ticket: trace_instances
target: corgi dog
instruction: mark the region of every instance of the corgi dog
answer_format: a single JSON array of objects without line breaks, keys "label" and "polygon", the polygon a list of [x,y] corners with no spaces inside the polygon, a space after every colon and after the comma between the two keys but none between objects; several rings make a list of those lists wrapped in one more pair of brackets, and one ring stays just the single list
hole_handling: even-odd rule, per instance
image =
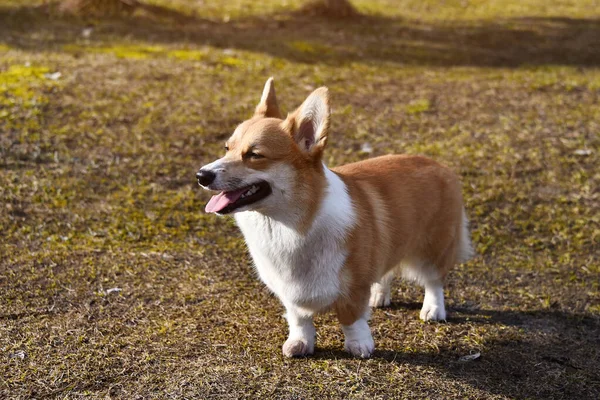
[{"label": "corgi dog", "polygon": [[423,286],[425,292],[420,318],[425,321],[446,320],[443,285],[444,279],[453,266],[468,259],[472,252],[459,178],[449,169],[423,156],[389,155],[328,169],[321,160],[329,136],[330,112],[328,89],[324,87],[315,90],[295,111],[283,118],[276,99],[273,78],[269,78],[253,117],[239,125],[225,144],[225,156],[201,168],[195,177],[204,189],[220,192],[210,199],[204,211],[221,215],[232,214],[242,232],[260,278],[285,306],[290,335],[281,350],[286,357],[302,357],[314,353],[316,331],[313,322],[313,315],[330,309],[336,313],[345,337],[344,349],[356,357],[371,357],[375,347],[368,323],[371,308],[390,305],[390,285],[396,273]]}]

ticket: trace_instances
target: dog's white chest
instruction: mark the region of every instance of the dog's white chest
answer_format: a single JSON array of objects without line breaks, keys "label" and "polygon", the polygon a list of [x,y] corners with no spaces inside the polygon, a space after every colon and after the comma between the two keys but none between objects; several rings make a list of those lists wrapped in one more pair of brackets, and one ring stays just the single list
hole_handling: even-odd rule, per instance
[{"label": "dog's white chest", "polygon": [[328,306],[338,297],[340,290],[340,271],[346,260],[345,238],[355,219],[350,199],[345,186],[338,176],[326,169],[328,184],[323,201],[312,225],[307,234],[302,234],[291,225],[283,223],[259,213],[251,211],[235,214],[236,222],[243,233],[261,279],[281,300],[284,304],[291,304],[316,312]]},{"label": "dog's white chest", "polygon": [[327,238],[327,232],[315,232],[310,236],[301,236],[291,229],[279,223],[262,216],[257,213],[241,213],[246,215],[235,216],[237,221],[243,233],[261,279],[284,303],[291,303],[300,307],[316,311],[325,307],[332,303],[338,295],[340,287],[339,280],[339,273],[345,261],[346,253],[339,242],[339,238]]}]

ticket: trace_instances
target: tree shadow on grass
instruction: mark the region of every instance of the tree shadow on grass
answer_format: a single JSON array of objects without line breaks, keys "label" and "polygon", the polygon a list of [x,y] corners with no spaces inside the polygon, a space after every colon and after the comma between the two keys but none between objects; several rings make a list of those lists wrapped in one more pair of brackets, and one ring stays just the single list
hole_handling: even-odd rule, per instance
[{"label": "tree shadow on grass", "polygon": [[[490,333],[483,343],[479,343],[481,356],[473,361],[461,361],[461,357],[466,355],[464,350],[457,349],[451,344],[437,352],[411,352],[382,349],[376,350],[373,358],[400,365],[433,367],[445,378],[461,381],[475,388],[492,394],[520,398],[543,399],[561,399],[574,398],[585,399],[600,398],[600,381],[596,373],[600,368],[600,318],[557,311],[516,312],[508,311],[489,311],[457,308],[450,311],[454,316],[447,322],[452,325],[494,325],[494,332],[509,330],[522,332],[513,338],[498,334]],[[325,359],[338,359],[352,358],[343,351],[318,350],[315,357]],[[411,302],[408,308],[415,308]]]},{"label": "tree shadow on grass", "polygon": [[10,46],[36,51],[57,50],[62,45],[82,41],[81,30],[92,24],[95,30],[89,41],[89,45],[111,41],[133,40],[162,45],[202,45],[259,52],[298,62],[333,64],[358,62],[373,63],[388,62],[412,65],[447,66],[512,67],[523,65],[549,65],[600,66],[600,21],[596,19],[550,18],[520,18],[470,21],[428,22],[370,15],[344,20],[332,20],[296,12],[280,13],[262,16],[255,16],[223,22],[187,15],[166,7],[152,6],[129,17],[111,17],[89,20],[53,15],[43,8],[25,7],[18,8],[0,7],[0,40]]}]

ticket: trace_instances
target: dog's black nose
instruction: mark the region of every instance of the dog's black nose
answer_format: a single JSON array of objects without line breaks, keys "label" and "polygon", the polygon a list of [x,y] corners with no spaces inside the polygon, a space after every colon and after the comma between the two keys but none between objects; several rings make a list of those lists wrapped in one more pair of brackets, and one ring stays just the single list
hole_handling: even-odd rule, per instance
[{"label": "dog's black nose", "polygon": [[203,170],[201,169],[197,172],[196,177],[197,179],[199,184],[203,186],[207,186],[211,184],[215,179],[216,175],[212,172],[207,170]]}]

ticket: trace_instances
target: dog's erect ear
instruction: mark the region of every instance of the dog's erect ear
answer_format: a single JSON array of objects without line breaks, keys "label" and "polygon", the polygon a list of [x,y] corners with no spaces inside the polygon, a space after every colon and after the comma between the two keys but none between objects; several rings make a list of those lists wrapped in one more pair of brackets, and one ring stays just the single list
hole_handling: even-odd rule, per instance
[{"label": "dog's erect ear", "polygon": [[299,108],[293,113],[289,115],[284,123],[284,127],[291,134],[301,150],[313,154],[320,153],[324,148],[326,144],[329,130],[330,114],[328,89],[322,86],[311,93]]},{"label": "dog's erect ear", "polygon": [[277,102],[275,92],[273,77],[270,77],[265,84],[261,98],[261,99],[255,110],[255,116],[273,118],[281,118],[281,116]]}]

